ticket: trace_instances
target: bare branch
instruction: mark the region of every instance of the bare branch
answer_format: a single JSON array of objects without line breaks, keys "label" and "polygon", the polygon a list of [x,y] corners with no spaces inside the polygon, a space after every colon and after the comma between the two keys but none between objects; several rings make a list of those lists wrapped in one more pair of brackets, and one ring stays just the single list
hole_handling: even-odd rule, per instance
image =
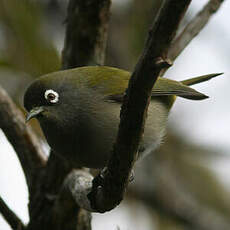
[{"label": "bare branch", "polygon": [[117,139],[111,159],[109,160],[108,167],[102,177],[99,176],[94,179],[93,188],[92,192],[89,194],[89,198],[94,209],[100,212],[108,211],[118,205],[122,199],[128,182],[132,167],[137,156],[137,150],[143,132],[145,119],[149,102],[150,100],[152,88],[160,73],[164,68],[169,66],[169,64],[166,60],[169,47],[176,33],[179,24],[190,3],[190,0],[167,0],[163,5],[158,16],[150,29],[148,38],[142,55],[131,77],[128,88],[127,94],[125,97],[121,113],[121,121],[118,134]]},{"label": "bare branch", "polygon": [[199,33],[209,21],[211,17],[212,16],[217,12],[224,0],[209,0],[209,1],[199,13],[192,19],[181,33],[175,40],[172,44],[172,45],[169,51],[168,56],[171,60],[175,60],[191,41],[194,37],[196,37]]},{"label": "bare branch", "polygon": [[10,209],[1,197],[0,198],[0,212],[9,225],[13,228],[11,229],[18,230],[24,230],[25,228],[24,224],[22,222],[18,216]]},{"label": "bare branch", "polygon": [[79,170],[73,170],[67,177],[64,182],[63,185],[62,189],[60,193],[55,206],[56,212],[62,208],[67,206],[69,203],[69,205],[73,205],[73,203],[80,204],[82,208],[83,208],[90,211],[94,211],[91,207],[89,201],[87,197],[88,193],[91,191],[92,187],[93,176],[88,172],[87,171]]},{"label": "bare branch", "polygon": [[40,182],[36,195],[30,203],[30,221],[28,225],[28,230],[41,230],[39,229],[48,230],[53,229],[60,230],[66,229],[70,230],[79,229],[90,230],[91,217],[90,213],[85,210],[81,209],[78,205],[68,193],[64,196],[64,192],[59,193],[62,187],[63,182],[68,174],[72,171],[72,169],[68,161],[52,152],[51,153],[49,158],[42,177],[39,181]]},{"label": "bare branch", "polygon": [[68,7],[68,13],[66,21],[67,27],[66,25],[65,47],[64,45],[62,68],[65,69],[71,68],[79,66],[90,65],[97,65],[95,64],[103,65],[104,61],[107,36],[108,23],[109,19],[109,11],[111,3],[111,0],[70,0]]},{"label": "bare branch", "polygon": [[3,131],[12,145],[19,159],[23,169],[29,189],[31,189],[33,176],[37,169],[45,166],[47,157],[41,148],[39,139],[37,137],[33,132],[31,128],[25,125],[25,120],[24,116],[7,94],[0,86],[0,127]]},{"label": "bare branch", "polygon": [[[77,227],[81,226],[83,227],[79,229],[91,229],[90,225],[91,221],[91,215],[85,210],[91,210],[89,200],[87,199],[87,195],[90,191],[92,187],[92,183],[93,177],[89,172],[82,170],[73,170],[66,178],[64,182],[61,190],[55,203],[53,207],[52,213],[53,215],[53,219],[57,220],[56,225],[61,229],[70,229],[68,226],[71,221],[73,224],[73,230],[77,224]],[[79,204],[82,204],[80,209]],[[78,224],[80,220],[80,225]]]}]

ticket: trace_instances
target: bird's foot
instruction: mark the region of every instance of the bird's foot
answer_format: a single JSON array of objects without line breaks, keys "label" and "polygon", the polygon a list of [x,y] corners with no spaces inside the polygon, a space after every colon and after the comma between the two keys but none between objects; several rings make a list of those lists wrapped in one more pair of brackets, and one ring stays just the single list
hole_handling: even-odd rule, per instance
[{"label": "bird's foot", "polygon": [[129,178],[129,183],[133,182],[134,180],[134,170],[132,170]]}]

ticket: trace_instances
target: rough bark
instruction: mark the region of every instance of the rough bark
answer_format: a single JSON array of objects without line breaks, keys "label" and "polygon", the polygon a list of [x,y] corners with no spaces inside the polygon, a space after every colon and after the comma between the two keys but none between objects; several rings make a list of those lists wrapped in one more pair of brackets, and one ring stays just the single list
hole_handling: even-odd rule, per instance
[{"label": "rough bark", "polygon": [[67,230],[76,229],[80,229],[91,230],[91,214],[84,210],[79,208],[75,202],[69,202],[70,197],[66,196],[62,201],[62,206],[55,205],[60,190],[64,180],[66,176],[70,173],[72,169],[68,162],[58,156],[51,152],[47,165],[43,172],[41,173],[41,177],[39,181],[37,194],[31,202],[30,205],[30,221],[28,227],[28,229],[34,230],[38,229],[42,229],[46,230],[51,229],[69,229]]},{"label": "rough bark", "polygon": [[70,0],[68,8],[68,13],[66,21],[66,28],[65,45],[63,51],[62,68],[65,69],[82,66],[89,65],[103,65],[104,63],[106,42],[107,38],[107,33],[110,10],[109,12],[111,1],[109,0]]}]

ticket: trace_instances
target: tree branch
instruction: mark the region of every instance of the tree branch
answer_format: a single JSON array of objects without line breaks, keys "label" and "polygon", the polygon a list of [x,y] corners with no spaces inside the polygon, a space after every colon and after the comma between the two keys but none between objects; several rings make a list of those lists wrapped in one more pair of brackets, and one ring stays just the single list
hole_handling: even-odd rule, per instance
[{"label": "tree branch", "polygon": [[29,230],[41,230],[39,229],[48,230],[52,229],[61,230],[75,230],[76,228],[80,230],[90,230],[91,217],[90,213],[80,208],[79,208],[78,204],[74,202],[68,193],[60,202],[59,195],[63,182],[72,169],[68,161],[52,152],[51,153],[48,162],[41,179],[39,180],[40,184],[36,187],[38,187],[36,194],[35,199],[31,200],[30,205],[30,220],[29,224],[27,228]]},{"label": "tree branch", "polygon": [[65,43],[62,55],[63,55],[62,68],[65,69],[81,66],[88,65],[97,65],[95,64],[103,65],[104,61],[107,36],[108,22],[109,20],[111,0],[69,0],[68,11],[66,22],[66,30]]},{"label": "tree branch", "polygon": [[46,161],[47,157],[41,148],[39,140],[30,127],[25,125],[25,118],[21,111],[17,107],[7,94],[4,89],[0,88],[0,127],[3,131],[15,150],[24,172],[29,189],[30,190],[32,186],[33,178],[36,174],[37,169],[45,166]]},{"label": "tree branch", "polygon": [[1,197],[0,198],[0,212],[7,222],[12,228],[12,229],[17,230],[24,230],[25,228],[24,224],[22,222],[18,216],[10,209]]},{"label": "tree branch", "polygon": [[199,13],[192,19],[181,33],[174,41],[169,51],[168,56],[171,60],[175,60],[191,41],[194,37],[196,37],[199,33],[209,21],[211,17],[212,16],[217,12],[224,0],[209,0],[209,1]]},{"label": "tree branch", "polygon": [[57,213],[65,207],[69,206],[71,210],[71,206],[76,203],[77,204],[81,204],[81,207],[85,209],[90,211],[94,211],[91,207],[89,201],[87,197],[88,193],[91,191],[92,187],[93,176],[88,172],[87,171],[79,170],[73,170],[66,178],[63,184],[61,192],[60,191],[59,196],[55,205],[55,213]]},{"label": "tree branch", "polygon": [[164,68],[169,66],[169,64],[166,60],[169,47],[176,33],[179,24],[190,3],[190,0],[167,0],[163,5],[155,21],[150,29],[148,38],[142,55],[131,77],[128,88],[121,111],[121,120],[117,138],[111,158],[108,163],[108,168],[104,171],[103,176],[99,176],[94,179],[92,192],[89,195],[92,207],[99,212],[104,212],[110,210],[120,203],[122,199],[129,180],[130,173],[135,160],[137,157],[137,151],[140,140],[143,133],[146,114],[151,95],[152,88],[160,73]]}]

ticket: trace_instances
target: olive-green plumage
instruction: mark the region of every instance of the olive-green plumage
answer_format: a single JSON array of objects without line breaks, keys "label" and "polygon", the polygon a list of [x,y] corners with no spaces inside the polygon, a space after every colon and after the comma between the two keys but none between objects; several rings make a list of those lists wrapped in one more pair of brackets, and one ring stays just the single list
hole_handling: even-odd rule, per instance
[{"label": "olive-green plumage", "polygon": [[[47,74],[34,81],[27,90],[24,97],[24,105],[28,112],[27,120],[36,117],[39,121],[42,129],[50,146],[54,152],[63,156],[77,166],[81,166],[93,168],[101,168],[105,165],[110,153],[117,134],[119,120],[120,106],[131,74],[129,72],[116,68],[101,66],[88,67],[88,66]],[[194,100],[201,100],[208,97],[188,86],[210,79],[220,74],[210,74],[180,82],[164,78],[159,77],[152,91],[152,99],[149,106],[148,115],[146,122],[144,135],[140,146],[139,155],[142,156],[153,151],[161,142],[164,135],[168,114],[176,96]]]}]

